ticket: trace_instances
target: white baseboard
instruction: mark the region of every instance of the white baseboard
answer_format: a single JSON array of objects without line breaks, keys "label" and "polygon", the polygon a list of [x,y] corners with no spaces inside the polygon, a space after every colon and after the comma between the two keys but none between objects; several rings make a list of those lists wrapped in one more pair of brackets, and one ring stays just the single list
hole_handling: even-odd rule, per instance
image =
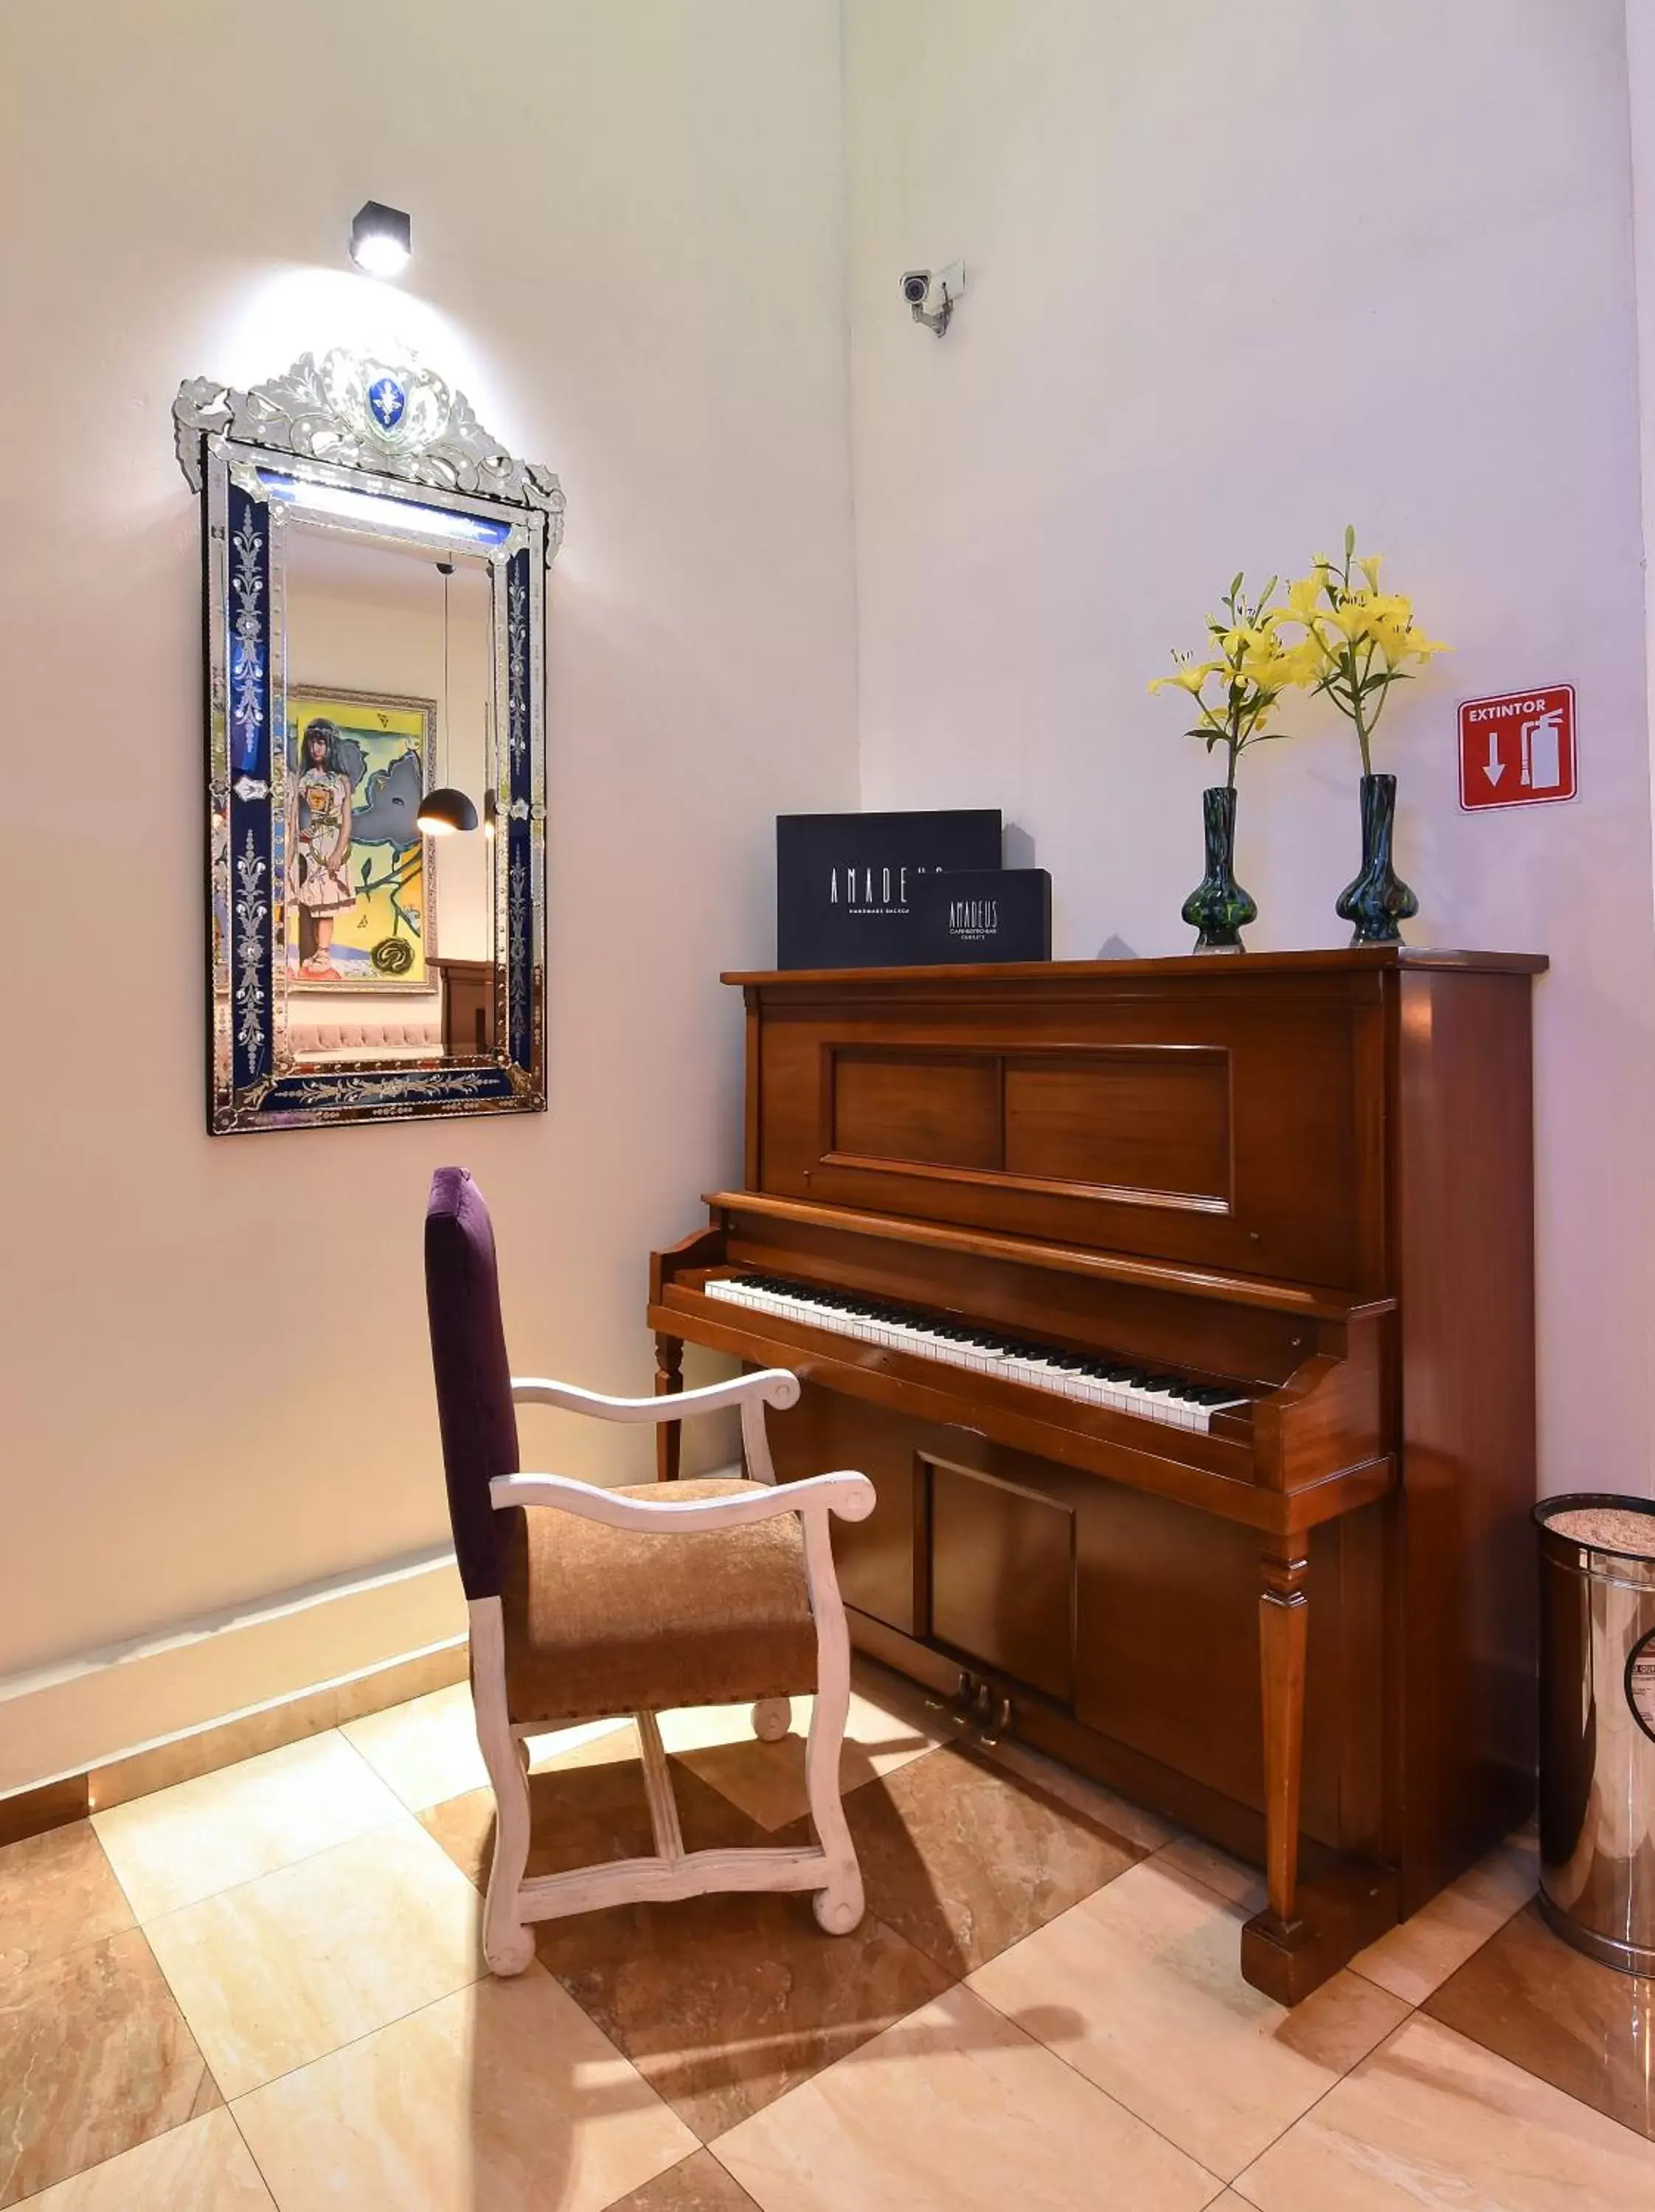
[{"label": "white baseboard", "polygon": [[441,1547],[297,1589],[0,1679],[0,1797],[45,1784],[414,1655],[459,1640],[465,1634],[465,1607],[451,1547]]}]

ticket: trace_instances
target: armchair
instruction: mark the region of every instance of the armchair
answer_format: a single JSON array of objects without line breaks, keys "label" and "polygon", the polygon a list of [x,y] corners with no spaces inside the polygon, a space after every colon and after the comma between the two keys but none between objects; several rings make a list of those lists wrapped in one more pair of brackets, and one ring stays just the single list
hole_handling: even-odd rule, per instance
[{"label": "armchair", "polygon": [[[497,1807],[496,1838],[484,1911],[484,1959],[497,1975],[522,1972],[533,1955],[532,1922],[624,1901],[683,1898],[716,1890],[812,1890],[817,1922],[829,1934],[849,1933],[863,1915],[862,1881],[839,1795],[839,1757],[849,1705],[849,1638],[831,1549],[829,1515],[860,1521],[873,1509],[873,1487],[861,1473],[835,1472],[776,1487],[764,1429],[765,1407],[794,1405],[800,1389],[793,1374],[776,1369],[668,1398],[615,1399],[551,1380],[512,1377],[506,1353],[492,1228],[482,1194],[465,1170],[444,1167],[433,1176],[424,1232],[428,1306],[450,1516],[469,1615],[472,1682],[479,1741]],[[760,1736],[785,1735],[791,1695],[815,1691],[806,1772],[815,1845],[685,1851],[656,1713],[689,1705],[749,1703]],[[655,1855],[525,1880],[530,1826],[526,1738],[546,1729],[625,1712],[636,1717]],[[749,1475],[611,1488],[520,1470],[515,1407],[539,1403],[605,1420],[658,1423],[739,1406]]]}]

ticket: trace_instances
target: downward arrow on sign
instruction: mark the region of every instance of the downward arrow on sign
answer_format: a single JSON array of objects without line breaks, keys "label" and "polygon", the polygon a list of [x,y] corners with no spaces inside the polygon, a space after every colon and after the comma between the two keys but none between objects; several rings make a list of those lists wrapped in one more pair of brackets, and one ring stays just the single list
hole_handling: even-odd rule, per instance
[{"label": "downward arrow on sign", "polygon": [[1492,786],[1497,786],[1504,772],[1505,764],[1499,757],[1499,739],[1497,732],[1491,731],[1489,737],[1489,757],[1484,770]]}]

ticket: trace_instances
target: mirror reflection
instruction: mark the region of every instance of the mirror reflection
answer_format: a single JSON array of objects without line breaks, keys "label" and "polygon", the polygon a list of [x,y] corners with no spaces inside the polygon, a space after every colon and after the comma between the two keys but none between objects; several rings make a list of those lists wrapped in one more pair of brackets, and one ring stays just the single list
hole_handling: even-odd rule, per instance
[{"label": "mirror reflection", "polygon": [[[295,1066],[469,1058],[493,1054],[496,1006],[490,737],[492,580],[487,560],[465,550],[375,538],[289,512],[283,532],[286,730],[283,801],[277,814],[277,878],[283,896],[280,951],[288,1001],[287,1042]],[[421,802],[437,791],[463,793],[481,826],[468,835],[421,830]]]},{"label": "mirror reflection", "polygon": [[186,380],[173,404],[179,467],[200,501],[204,561],[209,890],[208,1124],[215,1135],[432,1115],[545,1111],[545,570],[562,537],[563,495],[553,473],[511,453],[480,423],[468,400],[424,365],[334,349],[243,392],[205,377]]}]

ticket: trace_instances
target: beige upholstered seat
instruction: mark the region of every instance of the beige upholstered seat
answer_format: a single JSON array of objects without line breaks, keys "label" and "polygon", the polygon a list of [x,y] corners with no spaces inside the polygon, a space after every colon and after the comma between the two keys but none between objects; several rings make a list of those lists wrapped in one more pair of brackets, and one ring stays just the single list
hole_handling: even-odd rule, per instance
[{"label": "beige upholstered seat", "polygon": [[[792,1514],[733,1528],[660,1535],[532,1509],[517,1514],[507,1543],[502,1593],[508,1708],[512,1723],[563,1723],[622,1713],[757,1700],[814,1691],[818,1677],[817,1629],[810,1604],[801,1523]],[[623,1487],[614,1496],[667,1504],[764,1492],[762,1485],[727,1478]]]}]

